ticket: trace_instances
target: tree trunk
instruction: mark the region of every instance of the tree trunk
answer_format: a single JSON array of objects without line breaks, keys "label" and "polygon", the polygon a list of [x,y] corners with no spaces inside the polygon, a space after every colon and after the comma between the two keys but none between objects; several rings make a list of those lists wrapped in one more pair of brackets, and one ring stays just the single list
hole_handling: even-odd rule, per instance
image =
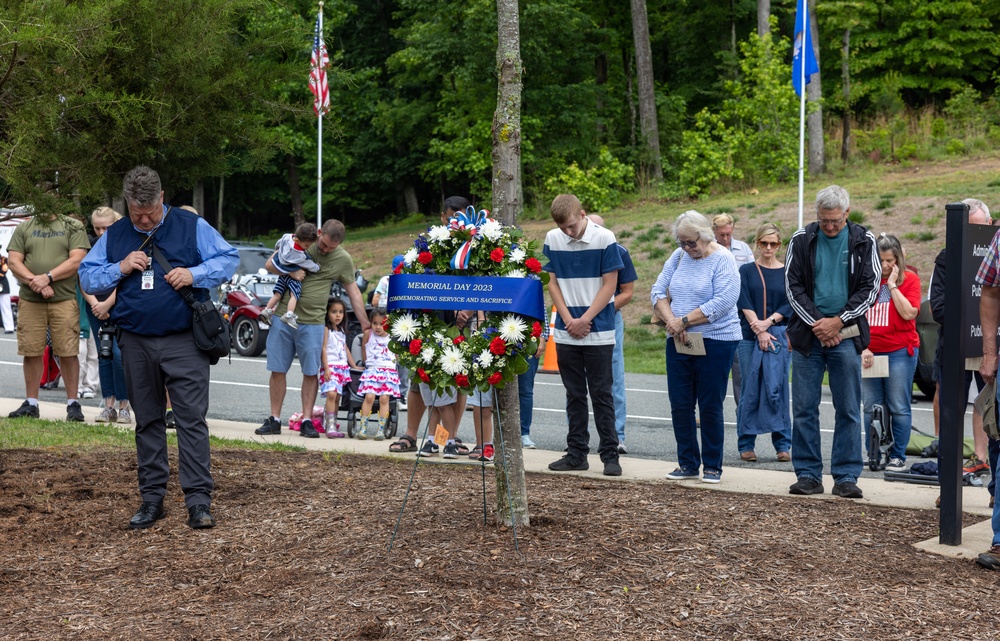
[{"label": "tree trunk", "polygon": [[841,157],[842,161],[847,162],[849,158],[850,148],[850,133],[851,115],[850,92],[849,51],[850,41],[850,28],[846,28],[844,32],[842,43],[842,78],[844,107],[842,117],[842,138]]},{"label": "tree trunk", "polygon": [[204,184],[202,180],[199,180],[194,187],[192,198],[192,206],[197,211],[200,216],[204,216],[205,210],[205,195]]},{"label": "tree trunk", "polygon": [[596,131],[598,143],[603,144],[606,138],[607,128],[605,122],[605,97],[606,87],[608,80],[608,60],[606,54],[602,52],[595,57],[596,109]]},{"label": "tree trunk", "polygon": [[296,227],[304,221],[304,214],[299,176],[296,157],[291,153],[285,155],[286,170],[287,170],[294,226]]},{"label": "tree trunk", "polygon": [[[521,191],[521,115],[522,63],[520,55],[518,0],[497,0],[498,28],[498,46],[497,53],[498,93],[496,110],[492,126],[493,194],[493,217],[506,225],[514,225],[522,206],[519,195]],[[499,453],[501,459],[496,466],[496,494],[498,519],[507,526],[525,526],[529,524],[526,486],[520,436],[519,403],[516,380],[504,388],[496,390],[498,409],[497,413],[501,442],[504,446]]]},{"label": "tree trunk", "polygon": [[663,177],[659,144],[659,138],[649,32],[645,0],[631,0],[634,45],[636,54],[636,67],[638,83],[640,122],[641,130],[645,145],[645,155],[653,179],[658,182],[662,181]]},{"label": "tree trunk", "polygon": [[219,233],[225,235],[224,226],[224,218],[223,214],[224,210],[224,183],[225,179],[223,175],[219,181],[217,216],[217,223],[216,228]]},{"label": "tree trunk", "polygon": [[770,0],[757,0],[757,27],[758,35],[761,37],[770,32],[770,26],[769,22],[770,12]]},{"label": "tree trunk", "polygon": [[[812,77],[811,81],[807,86],[808,101],[815,103],[815,109],[807,116],[808,142],[808,169],[811,176],[816,176],[825,172],[825,157],[821,100],[822,96],[821,81],[821,74],[818,70]],[[809,15],[813,46],[818,66],[820,63],[820,54],[818,46],[819,36],[815,10],[816,0],[809,0]]]},{"label": "tree trunk", "polygon": [[636,144],[636,108],[633,96],[633,78],[631,61],[627,48],[622,47],[622,54],[624,74],[626,79],[626,96],[629,108],[629,117],[630,131],[629,144],[634,147]]},{"label": "tree trunk", "polygon": [[419,211],[419,204],[414,185],[411,183],[404,184],[404,195],[407,213],[410,214],[415,213]]}]

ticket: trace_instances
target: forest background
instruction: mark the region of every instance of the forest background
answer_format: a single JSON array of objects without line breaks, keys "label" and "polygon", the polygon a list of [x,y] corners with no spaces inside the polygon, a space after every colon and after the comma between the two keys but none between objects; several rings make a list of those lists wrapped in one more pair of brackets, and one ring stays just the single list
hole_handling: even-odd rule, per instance
[{"label": "forest background", "polygon": [[[27,0],[0,6],[0,205],[31,204],[44,210],[83,211],[112,200],[125,170],[142,161],[161,171],[171,202],[194,202],[229,237],[267,236],[316,217],[317,125],[306,81],[317,5],[296,0],[109,0],[100,4]],[[544,212],[552,195],[566,190],[579,194],[589,211],[605,211],[627,201],[675,201],[794,183],[798,162],[798,102],[790,83],[790,41],[795,9],[794,0],[632,0],[534,0],[521,2],[523,202],[529,216]],[[491,201],[491,124],[496,103],[497,6],[488,0],[326,1],[324,35],[331,59],[331,110],[324,122],[322,215],[356,227],[424,219],[448,195],[465,194],[486,208]],[[995,95],[1000,73],[1000,0],[813,0],[814,25],[821,70],[810,85],[810,175],[834,174],[869,164],[900,164],[975,155],[1000,143],[1000,112]],[[643,4],[648,20],[658,145],[646,144],[641,123],[632,10]]]}]

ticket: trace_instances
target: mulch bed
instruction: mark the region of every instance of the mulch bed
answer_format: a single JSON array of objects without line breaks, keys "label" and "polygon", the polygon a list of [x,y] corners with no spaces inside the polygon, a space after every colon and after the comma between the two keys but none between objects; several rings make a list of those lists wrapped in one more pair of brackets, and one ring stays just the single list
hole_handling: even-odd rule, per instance
[{"label": "mulch bed", "polygon": [[825,501],[707,491],[664,483],[634,483],[529,474],[530,527],[517,529],[517,553],[512,532],[494,522],[492,469],[487,471],[489,523],[484,526],[479,466],[420,465],[391,556],[387,551],[413,463],[345,454],[214,451],[216,529],[190,531],[178,485],[171,481],[166,518],[149,530],[130,532],[124,527],[137,506],[134,453],[118,449],[92,452],[0,450],[0,639],[534,639],[997,639],[1000,574],[916,550],[911,544],[937,535],[937,512],[886,509],[847,500]]}]

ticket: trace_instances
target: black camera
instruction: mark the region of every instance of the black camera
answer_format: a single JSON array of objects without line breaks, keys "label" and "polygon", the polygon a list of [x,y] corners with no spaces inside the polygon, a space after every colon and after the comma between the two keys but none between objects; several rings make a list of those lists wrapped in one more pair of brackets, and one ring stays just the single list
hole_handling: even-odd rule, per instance
[{"label": "black camera", "polygon": [[114,340],[118,330],[117,326],[112,323],[106,323],[101,326],[98,335],[98,350],[100,359],[113,359],[113,348]]}]

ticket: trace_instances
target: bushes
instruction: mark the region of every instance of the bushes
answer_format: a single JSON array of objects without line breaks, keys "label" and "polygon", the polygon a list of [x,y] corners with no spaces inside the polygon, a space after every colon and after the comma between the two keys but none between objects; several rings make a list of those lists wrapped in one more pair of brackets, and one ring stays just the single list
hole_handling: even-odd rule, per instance
[{"label": "bushes", "polygon": [[581,169],[575,161],[557,175],[549,178],[545,181],[546,190],[552,196],[561,193],[572,193],[578,197],[586,210],[593,212],[605,211],[619,205],[626,194],[635,190],[635,173],[634,168],[621,162],[606,148],[601,148],[597,164],[587,169]]}]

